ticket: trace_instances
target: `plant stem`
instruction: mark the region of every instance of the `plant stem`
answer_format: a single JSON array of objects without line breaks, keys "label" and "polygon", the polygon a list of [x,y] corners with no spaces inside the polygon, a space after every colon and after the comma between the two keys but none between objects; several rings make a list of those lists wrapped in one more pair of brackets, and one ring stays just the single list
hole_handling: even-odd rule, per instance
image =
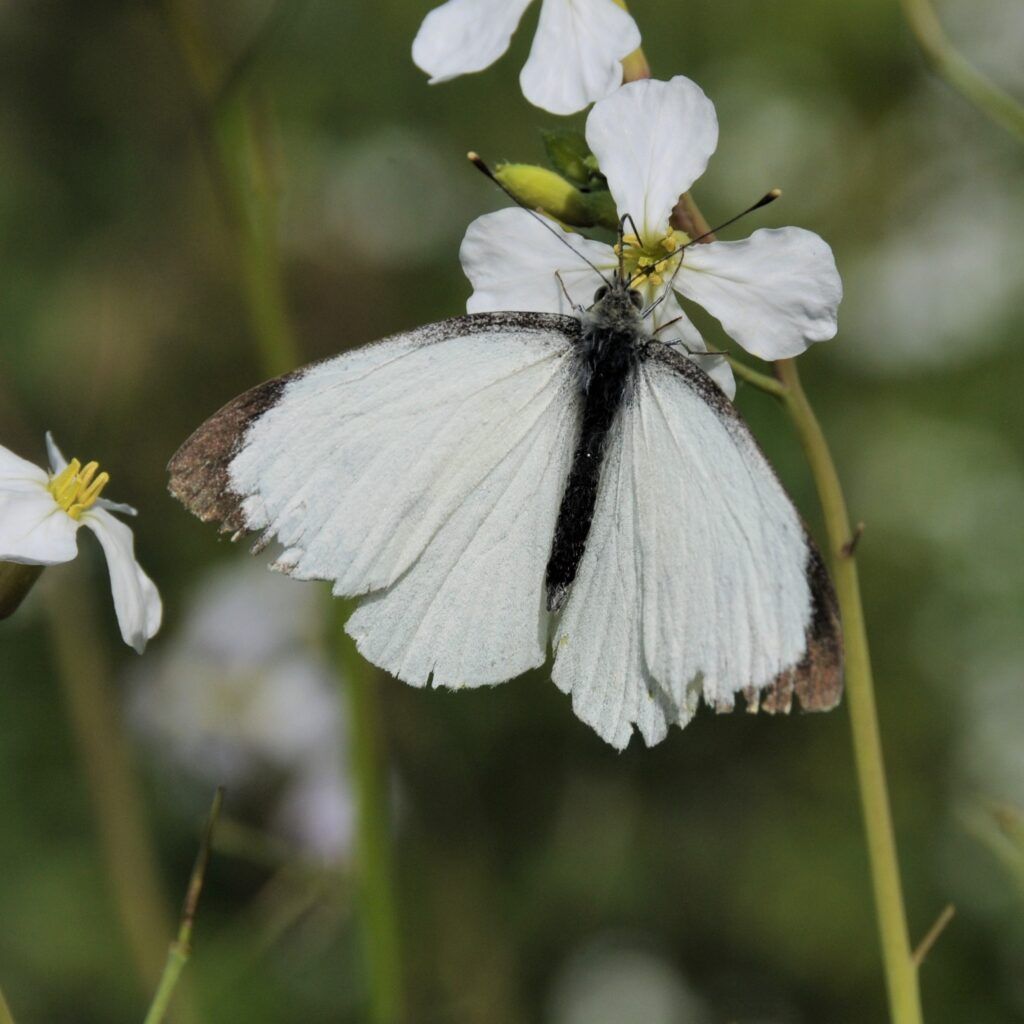
[{"label": "plant stem", "polygon": [[926,58],[938,75],[995,123],[1024,142],[1024,107],[965,59],[953,46],[945,33],[929,0],[900,0],[902,11]]},{"label": "plant stem", "polygon": [[353,609],[350,602],[338,602],[335,616],[336,662],[341,670],[348,703],[350,760],[357,791],[356,880],[362,927],[362,939],[370,986],[370,1020],[375,1024],[396,1024],[403,1019],[403,990],[399,932],[394,888],[388,772],[380,738],[378,694],[379,674],[358,654],[354,641],[344,632],[343,623]]},{"label": "plant stem", "polygon": [[42,574],[44,567],[39,565],[29,565],[18,563],[0,562],[0,620],[10,617],[18,608]]},{"label": "plant stem", "polygon": [[223,70],[190,0],[164,0],[163,11],[187,73],[200,137],[214,187],[220,199],[226,221],[236,247],[241,291],[265,372],[275,377],[297,366],[297,347],[288,315],[277,233],[279,205],[274,171],[267,141],[259,132],[260,112],[231,70]]},{"label": "plant stem", "polygon": [[[239,242],[241,282],[265,374],[275,376],[298,365],[297,347],[288,318],[277,238],[277,202],[271,162],[259,134],[253,130],[257,113],[234,71],[222,69],[190,0],[164,0],[164,12],[190,77],[212,182],[220,195],[229,224],[235,226]],[[373,1024],[395,1024],[403,1017],[400,955],[392,877],[387,780],[378,733],[374,671],[357,653],[341,626],[345,616],[336,619],[335,658],[346,684],[344,696],[349,706],[353,774],[358,795],[357,849],[361,911],[359,919],[368,970]]]},{"label": "plant stem", "polygon": [[3,993],[0,989],[0,1024],[14,1024],[14,1019]]},{"label": "plant stem", "polygon": [[213,834],[223,801],[223,787],[217,787],[187,889],[177,936],[170,946],[162,975],[152,1002],[143,1024],[161,1024],[167,1014],[173,994],[181,974],[190,956],[193,925],[212,849]]},{"label": "plant stem", "polygon": [[737,377],[758,389],[779,399],[785,399],[787,392],[785,386],[776,379],[753,369],[746,363],[732,356],[726,356],[731,368]]},{"label": "plant stem", "polygon": [[892,1024],[921,1024],[922,1020],[917,968],[912,957],[902,893],[895,837],[890,809],[869,653],[856,561],[846,547],[852,536],[850,522],[838,475],[824,434],[804,392],[794,360],[781,360],[775,364],[778,376],[785,389],[784,404],[794,424],[812,472],[824,516],[834,582],[843,626],[846,688],[854,752],[889,999]]},{"label": "plant stem", "polygon": [[[161,889],[155,853],[146,822],[143,802],[136,783],[132,759],[122,731],[119,712],[109,684],[111,671],[98,636],[101,632],[92,619],[93,600],[83,592],[75,568],[47,581],[46,593],[57,668],[72,731],[84,769],[89,793],[99,829],[103,858],[125,936],[140,981],[147,994],[157,984],[161,974],[166,938],[171,931],[170,918]],[[179,1017],[189,1016],[187,1009]]]}]

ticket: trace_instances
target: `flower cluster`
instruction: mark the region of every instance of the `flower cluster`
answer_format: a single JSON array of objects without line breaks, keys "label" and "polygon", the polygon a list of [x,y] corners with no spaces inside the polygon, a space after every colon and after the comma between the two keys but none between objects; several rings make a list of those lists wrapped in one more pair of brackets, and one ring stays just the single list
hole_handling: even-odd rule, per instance
[{"label": "flower cluster", "polygon": [[[628,227],[619,248],[566,231],[564,245],[528,210],[512,208],[485,215],[470,224],[461,249],[463,267],[474,288],[467,307],[470,312],[505,310],[570,313],[574,306],[589,306],[598,282],[584,259],[574,258],[571,248],[601,271],[615,272],[620,265],[643,294],[658,340],[679,343],[689,354],[706,352],[705,342],[679,302],[678,296],[698,303],[719,320],[729,336],[749,352],[764,359],[790,358],[804,351],[810,343],[833,338],[842,287],[830,248],[817,234],[798,228],[759,229],[744,241],[717,241],[687,245],[692,240],[672,223],[677,203],[703,172],[717,145],[718,127],[714,106],[697,84],[682,76],[663,82],[648,79],[629,83],[593,106],[586,123],[586,140],[604,175],[619,215]],[[725,360],[704,357],[701,364],[731,398],[735,388],[731,371]]]},{"label": "flower cluster", "polygon": [[[704,170],[718,143],[718,125],[714,106],[697,84],[679,75],[667,82],[648,79],[638,29],[623,5],[609,0],[543,0],[536,37],[520,83],[529,102],[562,115],[595,103],[585,123],[589,181],[582,187],[547,170],[518,166],[517,184],[502,182],[530,209],[507,209],[480,217],[469,226],[461,250],[462,265],[474,289],[466,308],[471,312],[512,310],[567,313],[589,306],[598,284],[594,270],[626,273],[646,300],[652,334],[688,353],[731,398],[736,386],[727,360],[705,354],[708,347],[679,300],[692,300],[717,318],[728,336],[753,355],[769,360],[794,357],[813,343],[834,337],[842,286],[830,248],[817,234],[798,228],[760,229],[741,242],[688,236],[683,227],[693,227],[676,214],[678,204]],[[413,60],[437,82],[487,67],[503,54],[529,0],[450,0],[427,15],[413,44]],[[595,177],[614,203],[622,229],[614,246],[567,231],[561,240],[530,211],[545,213],[560,224],[592,225],[596,206]],[[624,84],[624,60],[628,57],[642,70]]]},{"label": "flower cluster", "polygon": [[[634,19],[614,0],[542,0],[539,23],[528,61],[521,72],[520,82],[524,95],[532,104],[557,114],[571,114],[614,91],[624,80],[621,61],[640,46],[640,34]],[[531,0],[450,0],[427,15],[413,44],[413,60],[436,83],[487,68],[506,52],[512,35]]]}]

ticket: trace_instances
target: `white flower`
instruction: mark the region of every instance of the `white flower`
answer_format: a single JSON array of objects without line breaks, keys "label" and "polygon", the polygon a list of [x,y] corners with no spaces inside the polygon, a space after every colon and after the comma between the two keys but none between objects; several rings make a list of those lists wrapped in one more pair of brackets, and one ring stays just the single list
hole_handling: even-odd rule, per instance
[{"label": "white flower", "polygon": [[[700,304],[721,322],[725,332],[750,353],[768,360],[796,356],[814,342],[833,338],[842,288],[831,249],[817,234],[798,228],[758,229],[747,240],[702,242],[666,259],[690,239],[669,224],[674,207],[704,170],[717,144],[718,128],[714,106],[697,85],[683,76],[667,82],[644,80],[629,83],[596,104],[587,118],[586,139],[604,175],[620,216],[628,216],[621,259],[627,276],[656,265],[636,283],[651,311],[651,328],[660,340],[679,343],[689,354],[707,351],[703,339],[682,308],[675,293]],[[460,252],[463,268],[475,289],[466,306],[469,312],[508,310],[569,313],[573,306],[589,306],[599,283],[590,267],[524,209],[512,208],[485,215],[470,224]],[[605,274],[615,273],[619,257],[613,247],[566,231],[565,239]],[[721,358],[697,356],[697,360],[731,398],[736,388],[729,367]]]},{"label": "white flower", "polygon": [[[570,114],[613,92],[622,82],[623,71],[621,61],[640,46],[640,32],[633,18],[613,0],[542,0],[539,22],[531,51],[519,79],[526,100],[555,114]],[[512,35],[530,0],[449,0],[426,16],[412,45],[413,60],[435,83],[490,67],[507,49]]]},{"label": "white flower", "polygon": [[97,473],[98,463],[92,462],[83,467],[77,459],[67,462],[49,433],[46,438],[51,469],[50,473],[0,446],[0,562],[48,566],[71,561],[77,556],[77,531],[84,524],[96,534],[107,559],[116,614],[124,641],[140,653],[161,625],[162,607],[157,588],[135,560],[132,529],[110,514],[114,511],[135,516],[135,509],[99,497],[109,478],[108,473]]}]

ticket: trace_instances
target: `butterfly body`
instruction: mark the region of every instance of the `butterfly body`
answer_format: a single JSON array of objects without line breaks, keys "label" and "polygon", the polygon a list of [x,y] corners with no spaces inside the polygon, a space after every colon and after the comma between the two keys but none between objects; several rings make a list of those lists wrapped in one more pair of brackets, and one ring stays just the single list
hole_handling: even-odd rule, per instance
[{"label": "butterfly body", "polygon": [[607,436],[627,392],[639,361],[645,358],[648,337],[637,302],[640,296],[617,277],[611,285],[599,290],[594,306],[582,315],[579,343],[580,387],[583,404],[579,436],[555,527],[551,553],[546,570],[547,609],[554,612],[563,605],[583,555],[593,516]]}]

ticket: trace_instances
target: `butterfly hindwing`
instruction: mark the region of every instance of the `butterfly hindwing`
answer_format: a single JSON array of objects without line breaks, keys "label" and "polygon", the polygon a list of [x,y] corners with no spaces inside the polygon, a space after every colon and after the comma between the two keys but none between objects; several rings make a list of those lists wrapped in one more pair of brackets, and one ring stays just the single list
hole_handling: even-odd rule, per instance
[{"label": "butterfly hindwing", "polygon": [[700,698],[723,710],[733,707],[736,694],[747,691],[751,708],[763,690],[765,711],[787,711],[794,690],[807,710],[833,707],[841,693],[840,642],[834,596],[818,554],[792,504],[738,413],[701,369],[669,347],[652,345],[650,357],[642,361],[611,433],[589,541],[555,638],[554,678],[573,698],[575,711],[613,745],[625,746],[634,723],[650,744],[673,720],[685,725]]}]

